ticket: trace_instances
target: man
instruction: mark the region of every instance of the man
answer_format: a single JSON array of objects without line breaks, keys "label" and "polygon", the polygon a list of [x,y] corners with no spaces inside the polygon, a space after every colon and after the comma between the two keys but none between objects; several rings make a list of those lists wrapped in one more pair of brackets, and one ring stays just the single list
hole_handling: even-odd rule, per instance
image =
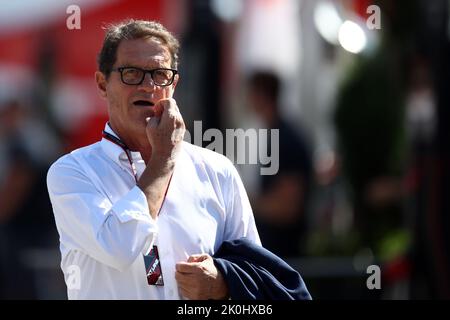
[{"label": "man", "polygon": [[[261,120],[265,127],[279,130],[279,143],[277,147],[279,159],[279,172],[275,175],[261,175],[261,188],[257,195],[251,197],[258,231],[265,248],[282,257],[296,257],[304,254],[306,235],[306,212],[310,196],[313,165],[307,136],[297,129],[302,126],[297,122],[295,128],[288,122],[283,119],[280,113],[280,104],[281,82],[279,77],[273,71],[256,70],[247,78],[248,96],[249,107]],[[270,154],[273,147],[269,142],[268,147]]]},{"label": "man", "polygon": [[229,297],[227,285],[215,266],[211,257],[224,241],[244,237],[259,245],[260,241],[247,195],[237,171],[227,158],[211,151],[183,142],[185,126],[173,94],[179,79],[177,69],[179,43],[160,23],[130,20],[108,28],[98,60],[99,69],[95,77],[100,95],[107,101],[109,117],[101,141],[74,151],[64,156],[51,166],[47,180],[49,193],[60,238],[61,266],[67,283],[69,299],[221,299]]}]

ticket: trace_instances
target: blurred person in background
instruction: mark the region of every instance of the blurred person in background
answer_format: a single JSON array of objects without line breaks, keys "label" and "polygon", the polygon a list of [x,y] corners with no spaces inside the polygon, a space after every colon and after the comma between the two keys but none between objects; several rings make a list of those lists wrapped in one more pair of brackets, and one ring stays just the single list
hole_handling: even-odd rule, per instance
[{"label": "blurred person in background", "polygon": [[[247,95],[249,107],[258,117],[266,129],[279,129],[279,156],[279,172],[274,175],[262,175],[260,193],[251,197],[258,229],[264,247],[281,256],[288,257],[295,257],[304,253],[306,231],[306,212],[311,189],[312,169],[312,161],[309,144],[298,123],[296,129],[288,122],[283,119],[280,113],[280,103],[281,81],[275,73],[270,71],[257,70],[248,77],[247,82],[248,91]],[[271,155],[271,146],[269,142],[268,150]]]},{"label": "blurred person in background", "polygon": [[49,247],[57,245],[57,235],[55,231],[51,207],[46,190],[46,174],[49,165],[59,153],[60,143],[50,132],[38,116],[33,116],[30,109],[21,99],[13,97],[0,103],[0,241],[0,294],[3,298],[24,299],[37,298],[31,267],[32,261],[28,261],[25,254],[27,249]]},{"label": "blurred person in background", "polygon": [[[211,151],[183,142],[185,125],[173,95],[179,79],[177,68],[179,43],[170,32],[160,24],[152,21],[130,20],[109,27],[98,60],[99,70],[95,74],[99,94],[107,101],[109,117],[101,141],[74,151],[55,162],[48,172],[48,189],[60,238],[61,266],[66,278],[69,299],[219,299],[227,297],[228,293],[223,277],[214,264],[211,256],[224,241],[245,237],[254,244],[261,245],[247,195],[237,171],[227,158]],[[78,278],[72,283],[74,269]]]}]

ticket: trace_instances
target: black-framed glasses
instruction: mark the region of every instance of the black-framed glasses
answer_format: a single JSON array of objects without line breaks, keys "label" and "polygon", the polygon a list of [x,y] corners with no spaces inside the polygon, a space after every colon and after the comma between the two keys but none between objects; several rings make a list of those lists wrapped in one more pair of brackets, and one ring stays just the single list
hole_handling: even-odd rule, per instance
[{"label": "black-framed glasses", "polygon": [[172,84],[176,75],[178,71],[173,69],[167,68],[158,68],[149,70],[143,69],[136,67],[119,67],[111,70],[120,72],[122,83],[129,85],[140,85],[144,81],[146,73],[149,73],[152,79],[154,84],[158,86],[168,86]]}]

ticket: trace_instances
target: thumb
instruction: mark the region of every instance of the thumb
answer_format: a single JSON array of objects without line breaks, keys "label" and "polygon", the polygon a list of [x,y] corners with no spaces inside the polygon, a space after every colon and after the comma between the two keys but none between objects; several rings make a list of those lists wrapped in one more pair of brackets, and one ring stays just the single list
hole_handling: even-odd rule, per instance
[{"label": "thumb", "polygon": [[150,117],[146,118],[147,125],[151,127],[152,128],[156,128],[160,122],[161,120],[161,118],[156,116],[152,116],[154,117]]},{"label": "thumb", "polygon": [[162,116],[164,109],[163,101],[161,100],[155,104],[153,111],[154,109],[154,117],[158,117],[160,118]]}]

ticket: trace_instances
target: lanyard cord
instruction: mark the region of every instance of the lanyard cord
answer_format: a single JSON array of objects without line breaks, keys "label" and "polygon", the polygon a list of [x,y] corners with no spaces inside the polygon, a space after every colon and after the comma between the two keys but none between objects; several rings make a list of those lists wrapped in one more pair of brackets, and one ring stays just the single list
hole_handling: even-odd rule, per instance
[{"label": "lanyard cord", "polygon": [[[129,162],[135,179],[136,183],[138,182],[136,169],[130,153],[130,150],[125,143],[118,138],[111,134],[103,130],[102,133],[102,137],[111,142],[122,148],[127,156]],[[167,186],[161,206],[158,211],[158,216],[160,212],[164,203],[168,190],[172,179],[173,173],[172,173],[170,177],[169,182]]]},{"label": "lanyard cord", "polygon": [[127,156],[129,162],[136,182],[136,184],[138,180],[137,177],[137,173],[136,168],[131,156],[129,148],[120,139],[109,133],[103,130],[102,134],[103,138],[115,144],[123,149],[123,150]]}]

